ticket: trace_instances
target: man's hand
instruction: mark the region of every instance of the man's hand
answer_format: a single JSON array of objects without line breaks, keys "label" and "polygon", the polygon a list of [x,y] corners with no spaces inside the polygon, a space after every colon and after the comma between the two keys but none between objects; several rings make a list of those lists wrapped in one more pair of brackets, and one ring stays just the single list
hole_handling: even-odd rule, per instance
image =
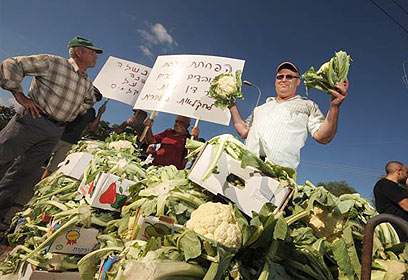
[{"label": "man's hand", "polygon": [[24,109],[24,115],[28,113],[31,113],[32,118],[41,117],[41,113],[43,113],[44,112],[42,108],[36,103],[31,99],[27,97],[21,92],[14,91],[12,92],[16,100]]},{"label": "man's hand", "polygon": [[329,92],[332,96],[331,95],[331,100],[330,105],[333,106],[340,106],[342,102],[343,102],[347,95],[347,91],[349,86],[349,82],[347,78],[342,85],[342,83],[336,83],[336,86],[337,90],[329,90]]},{"label": "man's hand", "polygon": [[191,130],[191,136],[192,136],[196,139],[198,136],[200,132],[199,128],[197,127],[193,127]]},{"label": "man's hand", "polygon": [[131,117],[130,118],[126,120],[126,122],[128,125],[132,125],[134,121],[135,120],[133,116]]},{"label": "man's hand", "polygon": [[234,102],[228,105],[228,109],[234,108],[238,107],[237,106],[236,102]]},{"label": "man's hand", "polygon": [[148,154],[153,154],[153,156],[156,152],[156,145],[154,144],[152,144],[148,146],[146,150],[147,155]]},{"label": "man's hand", "polygon": [[151,127],[153,124],[153,119],[149,118],[146,118],[143,123],[146,127],[147,126]]}]

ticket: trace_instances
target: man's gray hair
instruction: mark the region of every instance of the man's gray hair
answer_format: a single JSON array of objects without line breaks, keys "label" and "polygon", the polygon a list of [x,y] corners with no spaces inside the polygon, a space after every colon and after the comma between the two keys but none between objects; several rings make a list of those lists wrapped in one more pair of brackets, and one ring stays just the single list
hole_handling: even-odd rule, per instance
[{"label": "man's gray hair", "polygon": [[76,56],[75,49],[76,48],[78,47],[70,47],[69,50],[69,56],[71,57],[75,57]]}]

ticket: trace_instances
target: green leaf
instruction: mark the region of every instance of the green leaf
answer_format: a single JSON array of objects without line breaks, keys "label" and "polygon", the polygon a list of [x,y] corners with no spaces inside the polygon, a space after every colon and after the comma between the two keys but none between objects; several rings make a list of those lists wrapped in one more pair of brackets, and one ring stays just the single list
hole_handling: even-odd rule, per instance
[{"label": "green leaf", "polygon": [[187,231],[181,238],[180,236],[180,243],[184,253],[184,257],[187,262],[189,259],[193,259],[201,255],[201,243],[194,231]]},{"label": "green leaf", "polygon": [[344,240],[336,240],[332,245],[332,249],[334,258],[337,264],[339,269],[344,275],[350,279],[354,279],[354,273],[352,265],[349,257],[347,253],[347,248],[346,244]]},{"label": "green leaf", "polygon": [[274,231],[273,234],[273,238],[276,239],[285,240],[289,229],[287,224],[283,218],[284,217],[279,217],[275,225]]},{"label": "green leaf", "polygon": [[337,215],[341,215],[346,213],[350,211],[350,209],[354,206],[355,202],[354,200],[345,200],[337,203],[334,209],[334,211],[336,214]]}]

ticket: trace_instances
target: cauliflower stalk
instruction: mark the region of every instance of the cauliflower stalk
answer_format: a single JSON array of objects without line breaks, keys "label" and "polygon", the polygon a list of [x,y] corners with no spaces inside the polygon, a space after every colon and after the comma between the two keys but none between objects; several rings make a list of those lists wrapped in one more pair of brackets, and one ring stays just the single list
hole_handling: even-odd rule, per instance
[{"label": "cauliflower stalk", "polygon": [[192,212],[190,220],[186,222],[186,227],[205,237],[218,242],[228,247],[238,249],[241,247],[242,239],[242,234],[236,219],[231,205],[227,205],[219,203],[208,202],[199,206],[196,210]]},{"label": "cauliflower stalk", "polygon": [[231,74],[221,74],[215,77],[210,87],[209,92],[210,96],[215,99],[214,105],[222,109],[226,109],[229,105],[235,102],[236,98],[243,98],[241,90],[242,85],[241,76],[242,71],[238,70],[235,75]]}]

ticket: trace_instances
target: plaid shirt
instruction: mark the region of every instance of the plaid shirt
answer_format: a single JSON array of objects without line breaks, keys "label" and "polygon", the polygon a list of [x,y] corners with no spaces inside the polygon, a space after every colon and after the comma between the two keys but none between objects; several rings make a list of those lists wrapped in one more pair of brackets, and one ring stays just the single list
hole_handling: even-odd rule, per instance
[{"label": "plaid shirt", "polygon": [[28,96],[38,104],[49,116],[58,121],[68,122],[74,120],[78,115],[82,115],[96,102],[92,82],[86,75],[80,73],[75,61],[71,58],[69,60],[58,56],[41,54],[41,55],[14,57],[4,60],[0,67],[0,86],[6,90],[13,90],[23,92],[22,81],[25,76],[34,76],[28,94]]}]

